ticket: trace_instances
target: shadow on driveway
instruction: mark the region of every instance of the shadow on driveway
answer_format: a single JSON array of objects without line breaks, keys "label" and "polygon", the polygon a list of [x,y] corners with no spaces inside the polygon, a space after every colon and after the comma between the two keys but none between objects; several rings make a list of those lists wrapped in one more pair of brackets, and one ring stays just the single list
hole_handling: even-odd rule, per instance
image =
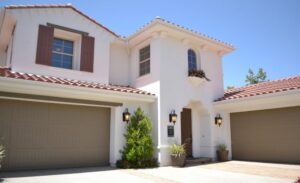
[{"label": "shadow on driveway", "polygon": [[96,172],[107,171],[117,170],[116,168],[110,167],[106,166],[108,167],[91,167],[77,168],[63,169],[59,169],[41,170],[34,170],[18,171],[14,171],[0,172],[0,182],[1,182],[6,178],[26,177],[43,176],[54,175],[69,174],[88,173]]}]

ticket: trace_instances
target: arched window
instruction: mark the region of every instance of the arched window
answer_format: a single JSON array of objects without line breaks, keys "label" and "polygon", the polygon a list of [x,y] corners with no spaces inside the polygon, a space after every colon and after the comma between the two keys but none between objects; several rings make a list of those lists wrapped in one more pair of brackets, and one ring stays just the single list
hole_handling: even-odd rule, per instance
[{"label": "arched window", "polygon": [[197,59],[195,51],[191,49],[189,49],[188,52],[188,71],[193,71],[197,70]]}]

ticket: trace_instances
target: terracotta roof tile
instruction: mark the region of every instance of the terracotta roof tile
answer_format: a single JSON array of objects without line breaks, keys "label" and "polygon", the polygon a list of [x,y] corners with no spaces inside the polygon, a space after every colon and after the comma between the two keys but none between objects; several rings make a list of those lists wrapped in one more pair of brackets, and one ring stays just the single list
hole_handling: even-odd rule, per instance
[{"label": "terracotta roof tile", "polygon": [[4,7],[7,9],[18,9],[41,8],[69,8],[73,10],[89,20],[102,28],[106,30],[112,34],[117,37],[121,37],[115,33],[95,20],[89,16],[85,14],[70,4],[45,4],[43,5],[9,5]]},{"label": "terracotta roof tile", "polygon": [[69,3],[70,4],[48,4],[24,5],[13,5],[5,6],[6,9],[17,9],[36,8],[70,8],[74,10],[76,12],[85,17],[94,23],[103,28],[109,32],[117,37],[124,38],[122,39],[127,39],[134,35],[138,32],[145,28],[151,24],[158,21],[175,27],[179,29],[184,30],[202,37],[203,38],[212,41],[214,41],[220,44],[228,46],[233,49],[235,49],[232,44],[227,43],[207,35],[199,32],[180,25],[176,24],[172,22],[159,17],[157,17],[143,26],[141,27],[134,33],[130,36],[128,37],[117,35],[117,34],[101,24],[89,16],[85,14],[73,6]]},{"label": "terracotta roof tile", "polygon": [[270,81],[265,82],[256,84],[248,85],[243,87],[230,89],[225,91],[224,95],[225,96],[216,100],[217,101],[221,101],[235,99],[250,97],[255,96],[268,94],[275,93],[292,90],[300,89],[300,76],[295,76],[297,77],[292,77],[278,80]]},{"label": "terracotta roof tile", "polygon": [[145,95],[150,95],[154,96],[154,94],[149,93],[149,92],[134,88],[127,86],[114,85],[108,84],[104,84],[93,82],[89,82],[76,80],[60,78],[56,77],[40,75],[27,73],[16,72],[12,71],[8,68],[4,67],[0,67],[0,77],[10,78],[23,80],[27,80],[40,82],[44,82],[56,84],[66,85],[70,85],[78,87],[82,87],[91,88],[102,90],[108,90],[117,92],[130,93]]},{"label": "terracotta roof tile", "polygon": [[[191,29],[177,24],[168,20],[164,19],[160,17],[157,17],[155,18],[149,22],[145,24],[141,27],[134,33],[130,36],[129,37],[129,38],[133,36],[139,32],[146,28],[152,24],[156,22],[159,22],[172,26],[181,30],[183,30],[201,37],[210,41],[213,41],[226,46],[230,47],[231,49],[235,49],[233,45],[231,44],[220,40],[207,35]],[[122,37],[125,38],[126,40],[126,37]]]}]

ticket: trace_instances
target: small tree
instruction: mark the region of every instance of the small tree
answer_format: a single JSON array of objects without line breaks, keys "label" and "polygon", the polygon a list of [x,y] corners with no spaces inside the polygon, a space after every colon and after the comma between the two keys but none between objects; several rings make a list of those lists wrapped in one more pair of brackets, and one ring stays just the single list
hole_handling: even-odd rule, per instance
[{"label": "small tree", "polygon": [[236,88],[233,86],[227,86],[226,90],[227,88],[227,90]]},{"label": "small tree", "polygon": [[117,166],[121,168],[125,168],[129,167],[134,168],[140,168],[156,166],[156,160],[153,159],[154,148],[153,147],[153,141],[151,137],[151,133],[152,125],[149,117],[145,115],[143,110],[139,107],[134,113],[131,118],[130,122],[127,126],[127,134],[124,135],[126,139],[126,144],[122,152],[121,150],[122,156],[122,160],[117,162]]},{"label": "small tree", "polygon": [[257,74],[254,74],[253,70],[251,69],[248,70],[248,74],[246,76],[246,81],[245,79],[246,84],[254,84],[266,81],[267,75],[265,71],[261,68],[259,68],[259,70]]}]

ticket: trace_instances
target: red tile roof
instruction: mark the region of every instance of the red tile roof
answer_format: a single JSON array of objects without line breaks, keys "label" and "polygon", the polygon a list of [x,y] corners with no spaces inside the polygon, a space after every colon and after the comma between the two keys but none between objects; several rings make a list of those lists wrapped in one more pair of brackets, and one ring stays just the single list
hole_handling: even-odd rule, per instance
[{"label": "red tile roof", "polygon": [[263,82],[264,83],[253,84],[238,88],[235,88],[225,91],[224,97],[218,99],[215,101],[222,101],[227,100],[244,98],[248,97],[261,95],[275,93],[286,91],[295,90],[300,89],[300,76],[296,76],[296,77],[287,78],[278,80]]},{"label": "red tile roof", "polygon": [[112,31],[95,20],[89,16],[80,11],[70,4],[54,4],[50,5],[13,5],[5,6],[6,9],[18,9],[41,8],[69,8],[73,10],[81,15],[94,23],[102,28],[106,30],[112,34],[117,37],[119,37],[119,35],[118,35]]},{"label": "red tile roof", "polygon": [[188,28],[177,24],[168,20],[164,19],[160,17],[156,17],[156,18],[147,23],[138,29],[133,35],[129,36],[130,37],[131,37],[145,29],[149,26],[157,22],[163,23],[163,24],[171,26],[180,30],[184,30],[185,31],[193,34],[194,35],[199,36],[204,39],[211,41],[216,42],[224,46],[226,46],[230,48],[231,49],[235,50],[235,47],[231,44],[220,40],[207,35],[194,30]]},{"label": "red tile roof", "polygon": [[0,77],[10,78],[17,79],[35,81],[40,82],[44,82],[56,84],[67,85],[82,87],[91,88],[102,90],[107,90],[119,92],[130,93],[146,95],[153,95],[154,97],[154,94],[149,93],[149,92],[134,88],[133,88],[126,86],[113,85],[107,84],[103,84],[92,82],[81,81],[77,80],[67,79],[49,76],[40,75],[34,74],[24,73],[11,71],[9,68],[4,67],[0,67]]}]

